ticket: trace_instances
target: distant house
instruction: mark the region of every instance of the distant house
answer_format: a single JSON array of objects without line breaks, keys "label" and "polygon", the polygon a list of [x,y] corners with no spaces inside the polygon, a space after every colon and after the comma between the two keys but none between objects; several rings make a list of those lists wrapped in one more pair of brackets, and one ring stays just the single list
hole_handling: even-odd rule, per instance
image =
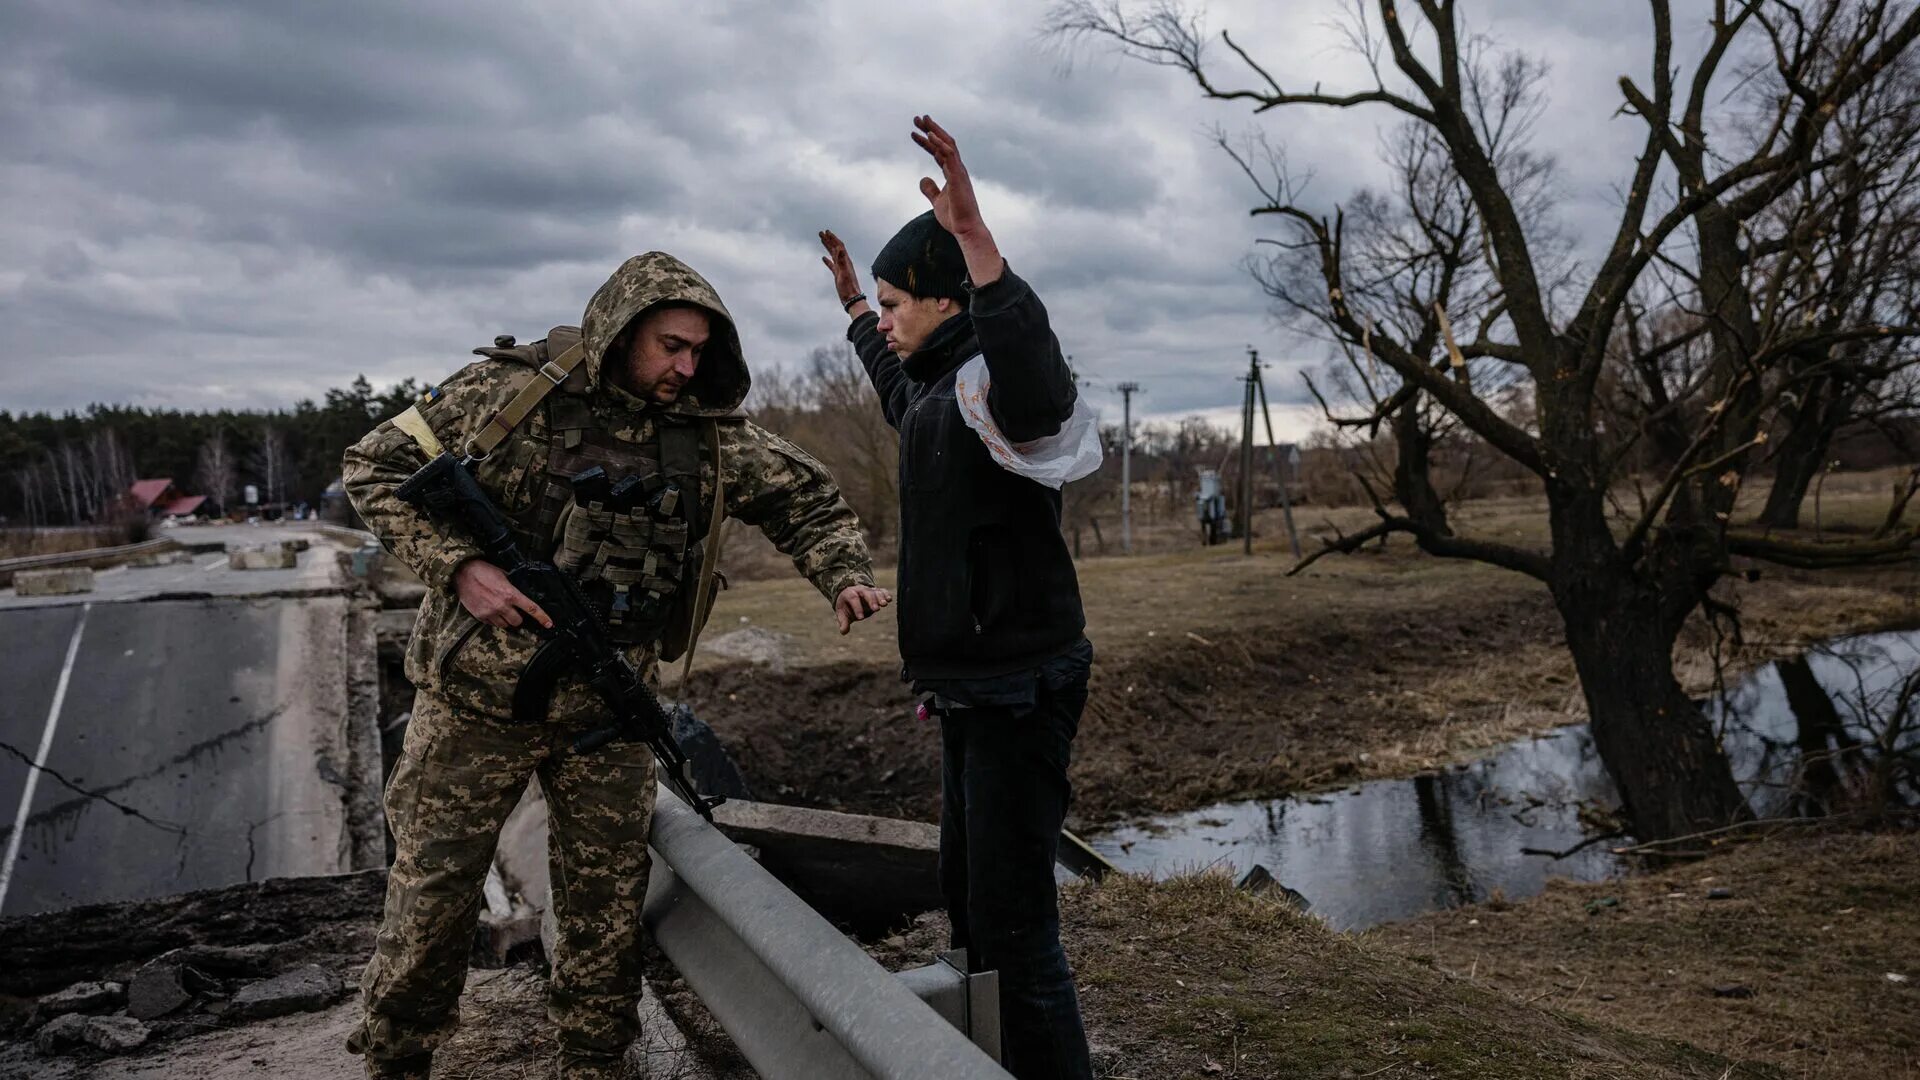
[{"label": "distant house", "polygon": [[136,510],[155,518],[190,516],[199,511],[206,500],[206,496],[188,495],[181,491],[169,477],[136,480],[128,491],[128,500]]}]

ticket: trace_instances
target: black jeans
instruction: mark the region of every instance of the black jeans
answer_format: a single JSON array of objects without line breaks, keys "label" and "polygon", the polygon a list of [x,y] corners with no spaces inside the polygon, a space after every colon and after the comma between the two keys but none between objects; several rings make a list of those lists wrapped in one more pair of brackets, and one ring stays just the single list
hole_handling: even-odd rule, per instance
[{"label": "black jeans", "polygon": [[1090,1080],[1092,1070],[1076,991],[1061,943],[1053,860],[1070,795],[1067,771],[1071,746],[1088,695],[1084,678],[1064,686],[1040,687],[1032,712],[996,707],[956,709],[942,718],[943,768],[940,873],[953,928],[953,946],[967,948],[971,969],[999,971],[1003,1053],[1006,1068],[1020,1080]]}]

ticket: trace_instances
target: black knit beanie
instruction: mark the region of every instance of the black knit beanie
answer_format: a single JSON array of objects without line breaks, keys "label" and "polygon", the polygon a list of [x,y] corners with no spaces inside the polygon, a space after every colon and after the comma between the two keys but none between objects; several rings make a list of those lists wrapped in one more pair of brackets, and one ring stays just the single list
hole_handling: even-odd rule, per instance
[{"label": "black knit beanie", "polygon": [[938,298],[965,299],[966,266],[964,256],[956,239],[938,223],[933,212],[929,211],[907,222],[881,250],[872,265],[873,275],[918,298]]}]

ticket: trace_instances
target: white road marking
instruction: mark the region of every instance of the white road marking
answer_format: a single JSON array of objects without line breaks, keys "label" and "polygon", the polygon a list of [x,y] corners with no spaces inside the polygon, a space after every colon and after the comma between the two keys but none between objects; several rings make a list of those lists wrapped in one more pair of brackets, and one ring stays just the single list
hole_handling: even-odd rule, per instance
[{"label": "white road marking", "polygon": [[0,862],[0,910],[4,910],[5,899],[11,882],[40,775],[49,756],[58,720],[62,709],[85,626],[92,604],[83,603],[81,614],[71,637],[62,669],[58,679],[32,769],[28,773],[4,857]]}]

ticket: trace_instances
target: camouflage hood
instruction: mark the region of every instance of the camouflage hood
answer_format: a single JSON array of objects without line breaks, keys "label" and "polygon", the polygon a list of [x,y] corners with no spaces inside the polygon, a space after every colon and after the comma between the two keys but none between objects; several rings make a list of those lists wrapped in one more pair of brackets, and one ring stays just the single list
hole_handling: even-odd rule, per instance
[{"label": "camouflage hood", "polygon": [[750,378],[733,321],[714,288],[689,266],[667,253],[654,251],[628,259],[593,296],[585,310],[581,323],[589,385],[600,388],[606,349],[631,321],[656,304],[673,301],[693,304],[713,315],[712,334],[696,372],[667,412],[686,415],[723,415],[737,410],[750,389]]}]

